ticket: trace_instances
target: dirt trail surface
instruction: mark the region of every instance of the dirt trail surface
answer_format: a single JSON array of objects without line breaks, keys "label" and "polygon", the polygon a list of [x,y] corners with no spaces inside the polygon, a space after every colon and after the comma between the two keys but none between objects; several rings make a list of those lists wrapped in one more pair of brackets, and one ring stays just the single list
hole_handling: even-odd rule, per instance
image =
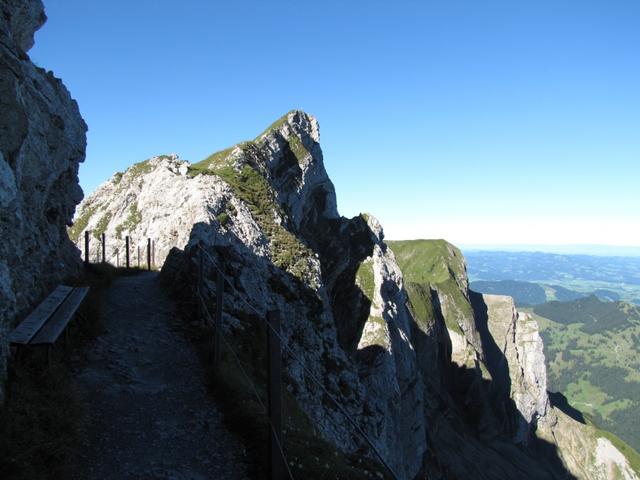
[{"label": "dirt trail surface", "polygon": [[239,440],[223,427],[221,413],[206,391],[204,370],[194,349],[183,334],[180,322],[173,313],[175,307],[158,285],[156,273],[144,273],[134,276],[116,278],[106,294],[105,303],[105,332],[83,349],[74,360],[74,370],[83,407],[87,415],[86,442],[79,456],[75,476],[79,479],[232,479],[244,479],[246,475],[244,449]]}]

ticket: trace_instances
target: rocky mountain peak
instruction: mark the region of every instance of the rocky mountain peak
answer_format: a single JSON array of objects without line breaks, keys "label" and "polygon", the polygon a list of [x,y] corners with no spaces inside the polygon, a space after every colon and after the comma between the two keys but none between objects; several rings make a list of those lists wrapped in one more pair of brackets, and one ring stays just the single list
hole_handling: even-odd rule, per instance
[{"label": "rocky mountain peak", "polygon": [[194,171],[230,176],[228,169],[232,168],[236,174],[241,174],[245,167],[251,168],[261,175],[275,192],[277,201],[284,209],[296,228],[317,224],[322,219],[338,218],[335,190],[325,170],[323,156],[319,141],[319,126],[316,118],[302,111],[293,110],[279,119],[252,141],[243,142],[233,147],[216,153],[193,166]]}]

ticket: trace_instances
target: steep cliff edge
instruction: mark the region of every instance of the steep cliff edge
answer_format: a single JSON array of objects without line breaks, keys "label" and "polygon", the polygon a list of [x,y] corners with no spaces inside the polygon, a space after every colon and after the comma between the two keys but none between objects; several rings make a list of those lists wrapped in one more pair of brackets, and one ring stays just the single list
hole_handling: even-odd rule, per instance
[{"label": "steep cliff edge", "polygon": [[[464,258],[457,248],[441,240],[389,241],[406,279],[411,309],[418,323],[430,323],[439,343],[431,348],[451,355],[450,369],[444,363],[436,382],[427,381],[427,396],[433,398],[428,404],[430,459],[439,466],[431,471],[433,478],[450,475],[456,478],[530,478],[630,479],[638,477],[626,458],[594,427],[577,422],[549,404],[543,346],[537,324],[529,315],[518,312],[511,297],[479,294],[468,289]],[[430,297],[433,301],[430,306],[424,307]]]},{"label": "steep cliff edge", "polygon": [[32,47],[34,32],[44,24],[46,18],[41,1],[13,0],[0,0],[0,100],[1,104],[0,127],[0,246],[0,386],[6,370],[7,333],[17,319],[24,314],[60,279],[76,271],[79,266],[79,256],[67,236],[66,227],[71,221],[76,204],[83,198],[77,176],[79,164],[84,160],[86,141],[86,126],[80,115],[77,105],[60,80],[51,73],[33,64],[26,53]]},{"label": "steep cliff edge", "polygon": [[[572,478],[603,478],[595,462],[598,441],[587,440],[586,426],[570,424],[557,430],[567,420],[548,406],[543,351],[535,322],[517,312],[508,297],[482,296],[469,291],[464,258],[456,248],[445,242],[386,242],[379,222],[366,213],[348,220],[338,215],[334,188],[324,168],[317,121],[303,112],[292,110],[255,139],[219,152],[194,165],[173,155],[155,157],[114,176],[81,204],[70,234],[77,239],[88,229],[96,239],[106,233],[108,259],[123,258],[124,235],[142,243],[148,236],[156,241],[156,261],[163,265],[161,278],[186,304],[196,304],[193,292],[201,254],[204,260],[206,294],[212,303],[215,298],[215,265],[224,270],[231,283],[226,290],[223,324],[227,339],[237,347],[248,371],[259,385],[264,376],[264,320],[273,309],[282,313],[282,334],[287,347],[284,353],[287,410],[285,447],[298,441],[304,450],[310,436],[317,436],[352,459],[375,458],[374,453],[349,425],[345,412],[356,421],[399,478]],[[295,473],[310,478],[309,466],[294,461]],[[315,461],[332,469],[335,457],[321,457]],[[574,451],[575,443],[588,446],[587,454]],[[583,459],[590,465],[582,471],[577,465]],[[344,410],[337,408],[331,398],[337,398]]]}]

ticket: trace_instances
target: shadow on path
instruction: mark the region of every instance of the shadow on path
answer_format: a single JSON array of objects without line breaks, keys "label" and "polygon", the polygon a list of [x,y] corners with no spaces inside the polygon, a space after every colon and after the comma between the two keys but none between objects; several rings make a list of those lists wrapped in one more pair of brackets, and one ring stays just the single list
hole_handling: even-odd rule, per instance
[{"label": "shadow on path", "polygon": [[79,453],[75,477],[85,479],[143,479],[168,478],[182,480],[219,478],[242,479],[246,477],[244,449],[239,440],[223,427],[221,412],[207,393],[204,371],[195,351],[183,334],[179,319],[174,314],[174,305],[157,283],[157,273],[150,273],[116,278],[105,296],[104,331],[95,341],[87,345],[74,360],[74,371],[81,401],[87,419],[85,430],[86,441]]}]

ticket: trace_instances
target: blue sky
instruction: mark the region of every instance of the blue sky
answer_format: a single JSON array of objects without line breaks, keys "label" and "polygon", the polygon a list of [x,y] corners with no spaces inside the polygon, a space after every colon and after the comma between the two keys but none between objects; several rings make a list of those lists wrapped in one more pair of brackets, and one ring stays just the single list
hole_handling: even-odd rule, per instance
[{"label": "blue sky", "polygon": [[254,136],[289,109],[300,108],[318,117],[327,171],[336,185],[339,211],[347,217],[366,210],[379,218],[389,238],[445,238],[461,244],[611,244],[640,246],[640,1],[427,1],[421,2],[343,1],[234,2],[149,0],[96,2],[73,0],[44,0],[49,20],[37,35],[31,57],[65,81],[89,126],[87,158],[79,176],[86,194],[118,170],[157,154],[176,152],[184,159],[198,161],[215,151]]}]

